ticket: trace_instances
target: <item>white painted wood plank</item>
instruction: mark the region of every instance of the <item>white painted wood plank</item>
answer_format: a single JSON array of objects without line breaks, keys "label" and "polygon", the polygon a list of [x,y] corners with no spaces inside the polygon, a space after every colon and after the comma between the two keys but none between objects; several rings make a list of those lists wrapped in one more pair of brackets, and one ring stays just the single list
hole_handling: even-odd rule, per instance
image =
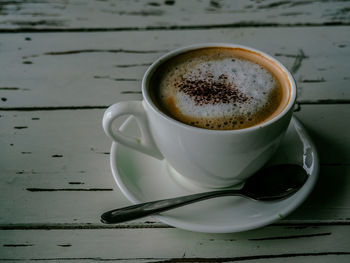
[{"label": "white painted wood plank", "polygon": [[[56,111],[35,111],[25,112],[9,111],[1,112],[0,123],[1,128],[0,145],[1,152],[0,165],[0,225],[17,224],[81,224],[90,223],[99,225],[99,216],[103,211],[130,204],[122,194],[113,181],[109,166],[109,150],[111,142],[104,134],[101,125],[103,110],[60,110]],[[350,222],[350,165],[350,134],[344,131],[349,130],[349,123],[344,121],[350,113],[350,107],[346,105],[302,105],[300,110],[296,114],[306,126],[314,140],[319,150],[322,164],[320,179],[315,190],[305,204],[283,222]],[[147,221],[155,222],[153,219],[147,218],[135,222],[147,228]]]},{"label": "white painted wood plank", "polygon": [[256,25],[325,24],[349,23],[350,19],[349,12],[349,4],[345,1],[280,1],[274,0],[260,1],[248,0],[230,1],[204,0],[206,1],[195,0],[165,1],[161,0],[151,1],[117,1],[109,0],[105,1],[93,0],[86,1],[72,0],[68,1],[62,0],[49,1],[45,0],[35,1],[6,1],[0,4],[0,29],[84,29],[113,28],[122,29],[190,27],[197,26],[234,25],[238,26]]},{"label": "white painted wood plank", "polygon": [[120,100],[141,99],[140,81],[148,65],[167,51],[189,44],[204,42],[231,42],[255,47],[275,56],[293,72],[298,83],[299,102],[313,102],[341,100],[350,101],[350,76],[348,70],[350,66],[350,31],[348,27],[304,27],[302,28],[244,28],[212,30],[160,31],[134,32],[60,33],[0,34],[0,67],[7,70],[0,71],[0,108],[19,107],[106,106]]},{"label": "white painted wood plank", "polygon": [[335,104],[331,105],[302,105],[300,111],[294,113],[304,124],[315,142],[320,155],[321,162],[326,165],[350,164],[350,134],[347,132],[350,128],[349,115],[350,117],[350,106],[347,104]]},{"label": "white painted wood plank", "polygon": [[[23,223],[34,222],[99,222],[99,215],[105,207],[105,199],[113,200],[110,205],[129,204],[119,191],[110,191],[117,188],[112,178],[109,166],[109,150],[111,142],[103,133],[101,122],[104,111],[98,110],[84,111],[30,112],[26,113],[18,112],[5,112],[0,119],[2,129],[0,139],[2,152],[0,160],[1,178],[1,193],[8,197],[1,200],[0,220],[2,223],[15,221]],[[61,190],[49,192],[32,192],[27,188],[66,189],[86,189],[86,191],[80,191],[70,192],[66,190]],[[93,218],[85,218],[85,212],[91,213]],[[92,188],[97,190],[87,191]],[[6,120],[11,122],[6,124]]]},{"label": "white painted wood plank", "polygon": [[348,262],[350,258],[350,253],[348,241],[350,230],[349,226],[323,226],[302,228],[285,226],[271,226],[260,229],[246,232],[231,234],[205,234],[179,230],[174,228],[164,229],[132,229],[80,230],[32,230],[0,231],[0,260],[44,260],[69,261],[78,260],[78,262],[103,261],[114,260],[118,262],[125,260],[127,262],[243,262],[250,260],[254,262],[279,262],[286,260],[290,262],[330,262],[331,258],[337,262]]}]

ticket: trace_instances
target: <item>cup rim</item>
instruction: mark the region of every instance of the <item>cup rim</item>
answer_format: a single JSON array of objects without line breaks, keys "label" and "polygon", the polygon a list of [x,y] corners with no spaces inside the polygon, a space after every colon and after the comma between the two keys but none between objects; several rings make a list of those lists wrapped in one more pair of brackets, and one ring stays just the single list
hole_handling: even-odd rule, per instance
[{"label": "cup rim", "polygon": [[[291,110],[295,103],[296,99],[296,83],[294,78],[287,68],[278,60],[265,52],[243,45],[231,43],[201,43],[199,44],[194,44],[181,47],[166,53],[153,62],[146,71],[142,80],[142,92],[143,100],[154,113],[162,117],[162,118],[186,129],[193,130],[197,132],[210,133],[242,133],[257,130],[270,125],[274,123],[286,115]],[[290,95],[288,103],[278,115],[268,120],[250,127],[240,129],[224,130],[220,130],[208,129],[189,125],[170,117],[158,109],[158,108],[152,100],[147,90],[148,83],[150,83],[150,79],[152,75],[160,65],[171,58],[180,54],[190,51],[205,48],[211,48],[213,47],[236,48],[242,49],[256,53],[275,63],[286,75],[290,86]]]}]

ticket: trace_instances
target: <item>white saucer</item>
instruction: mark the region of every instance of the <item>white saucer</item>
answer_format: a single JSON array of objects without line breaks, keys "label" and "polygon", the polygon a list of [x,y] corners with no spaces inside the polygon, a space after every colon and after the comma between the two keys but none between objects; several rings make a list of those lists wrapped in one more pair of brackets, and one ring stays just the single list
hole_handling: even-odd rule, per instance
[{"label": "white saucer", "polygon": [[[181,207],[174,210],[168,211],[154,217],[164,223],[179,228],[194,231],[212,233],[228,233],[249,230],[267,225],[284,217],[295,209],[304,201],[311,191],[316,181],[319,168],[318,154],[311,139],[299,121],[294,116],[281,145],[269,164],[286,163],[294,163],[302,165],[309,172],[309,178],[303,187],[294,195],[281,201],[267,202],[252,201],[241,197],[223,197],[211,199]],[[110,157],[112,172],[119,187],[125,196],[134,204],[149,201],[184,195],[193,193],[193,188],[187,188],[178,183],[169,173],[169,167],[166,161],[161,161],[113,142]],[[139,136],[136,122],[131,116],[120,128],[130,136]]]}]

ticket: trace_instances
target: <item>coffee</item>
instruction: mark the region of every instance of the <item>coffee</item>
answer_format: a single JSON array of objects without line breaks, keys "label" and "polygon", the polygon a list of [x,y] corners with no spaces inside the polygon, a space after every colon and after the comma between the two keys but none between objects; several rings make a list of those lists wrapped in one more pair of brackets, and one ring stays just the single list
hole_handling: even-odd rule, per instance
[{"label": "coffee", "polygon": [[239,48],[209,47],[187,52],[174,57],[162,64],[153,75],[150,87],[150,92],[152,99],[161,111],[175,119],[189,125],[207,129],[224,130],[240,129],[250,127],[264,122],[276,116],[284,109],[288,102],[290,88],[284,72],[273,62],[257,53]]},{"label": "coffee", "polygon": [[[180,179],[179,184],[183,183],[191,189],[191,185],[207,188],[222,188],[241,183],[267,163],[274,154],[290,124],[296,97],[296,86],[293,77],[280,62],[266,54],[248,47],[231,44],[207,44],[203,43],[180,48],[170,52],[157,59],[146,71],[142,80],[142,101],[137,100],[117,102],[109,107],[103,115],[103,128],[107,135],[115,141],[113,147],[122,145],[126,147],[161,160],[168,168],[165,176],[179,175],[174,180]],[[114,122],[125,115],[134,116],[126,121],[121,130],[115,129]],[[129,136],[129,129],[137,128],[138,136]]]}]

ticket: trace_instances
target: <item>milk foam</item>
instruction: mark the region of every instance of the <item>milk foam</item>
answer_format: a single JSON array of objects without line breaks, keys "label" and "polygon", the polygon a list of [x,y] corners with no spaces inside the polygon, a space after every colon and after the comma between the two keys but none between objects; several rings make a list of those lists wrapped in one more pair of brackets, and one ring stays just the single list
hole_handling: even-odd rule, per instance
[{"label": "milk foam", "polygon": [[216,117],[254,114],[268,103],[268,96],[275,86],[275,81],[272,75],[262,67],[247,60],[235,59],[224,59],[219,61],[202,62],[186,72],[183,77],[190,80],[208,80],[208,75],[211,76],[210,81],[214,82],[220,82],[219,77],[223,75],[227,77],[226,83],[228,88],[233,87],[250,99],[243,101],[232,99],[227,103],[222,102],[198,104],[192,97],[177,89],[174,90],[176,100],[176,104],[178,108],[183,114],[195,117]]},{"label": "milk foam", "polygon": [[[173,65],[166,70],[160,81],[160,98],[163,104],[175,117],[184,122],[196,126],[216,129],[220,129],[229,122],[229,129],[251,126],[248,122],[258,123],[261,111],[265,111],[270,115],[269,108],[267,112],[264,108],[268,108],[275,90],[277,82],[272,74],[260,65],[247,60],[234,57],[221,56],[212,57],[203,55],[201,56],[195,56]],[[170,107],[166,106],[170,100],[174,104]]]}]

